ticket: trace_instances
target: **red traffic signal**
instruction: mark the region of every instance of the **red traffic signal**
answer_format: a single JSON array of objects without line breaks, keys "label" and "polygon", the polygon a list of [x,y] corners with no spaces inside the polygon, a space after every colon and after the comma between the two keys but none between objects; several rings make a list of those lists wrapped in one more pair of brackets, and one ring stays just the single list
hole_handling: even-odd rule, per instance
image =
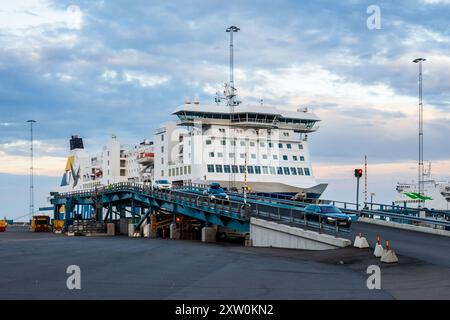
[{"label": "red traffic signal", "polygon": [[362,177],[363,173],[363,170],[361,169],[355,169],[354,172],[355,177],[358,178]]}]

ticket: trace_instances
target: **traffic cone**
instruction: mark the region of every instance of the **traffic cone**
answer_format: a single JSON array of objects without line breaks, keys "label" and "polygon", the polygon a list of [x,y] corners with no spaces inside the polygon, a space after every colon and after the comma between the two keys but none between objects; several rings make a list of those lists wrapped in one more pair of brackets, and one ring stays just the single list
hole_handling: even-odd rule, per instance
[{"label": "traffic cone", "polygon": [[398,259],[395,253],[390,247],[390,245],[389,240],[386,240],[386,247],[384,251],[383,249],[383,253],[380,261],[386,263],[397,263],[398,261]]},{"label": "traffic cone", "polygon": [[354,247],[361,248],[368,248],[369,246],[369,245],[366,238],[364,236],[363,238],[360,232],[356,237],[354,243]]},{"label": "traffic cone", "polygon": [[379,234],[377,237],[377,241],[374,251],[374,256],[378,258],[380,258],[382,256],[384,248],[383,250],[383,248],[381,244],[381,240]]}]

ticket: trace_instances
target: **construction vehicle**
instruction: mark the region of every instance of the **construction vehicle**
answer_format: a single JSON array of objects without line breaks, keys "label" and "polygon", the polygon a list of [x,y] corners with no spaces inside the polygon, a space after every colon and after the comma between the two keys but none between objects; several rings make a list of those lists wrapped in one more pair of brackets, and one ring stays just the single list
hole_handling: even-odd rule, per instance
[{"label": "construction vehicle", "polygon": [[50,223],[50,217],[45,215],[35,215],[37,216],[33,216],[33,218],[31,222],[31,231],[34,232],[49,232],[51,228]]},{"label": "construction vehicle", "polygon": [[6,228],[8,224],[6,220],[0,220],[0,232],[5,232],[6,230]]}]

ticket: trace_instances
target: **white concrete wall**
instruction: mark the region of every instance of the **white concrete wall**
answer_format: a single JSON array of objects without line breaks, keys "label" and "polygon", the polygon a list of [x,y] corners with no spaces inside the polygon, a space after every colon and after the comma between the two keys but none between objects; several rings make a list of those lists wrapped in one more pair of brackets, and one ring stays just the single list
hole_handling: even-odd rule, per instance
[{"label": "white concrete wall", "polygon": [[250,236],[252,241],[252,245],[256,247],[272,247],[298,249],[315,250],[325,250],[345,247],[351,245],[351,240],[340,238],[312,231],[289,226],[266,220],[254,218],[252,216],[250,223]]},{"label": "white concrete wall", "polygon": [[441,229],[436,229],[429,227],[412,225],[408,224],[404,224],[396,222],[380,220],[369,218],[363,217],[359,217],[358,222],[368,223],[371,224],[389,227],[407,230],[425,233],[433,234],[450,237],[450,231],[445,230]]}]

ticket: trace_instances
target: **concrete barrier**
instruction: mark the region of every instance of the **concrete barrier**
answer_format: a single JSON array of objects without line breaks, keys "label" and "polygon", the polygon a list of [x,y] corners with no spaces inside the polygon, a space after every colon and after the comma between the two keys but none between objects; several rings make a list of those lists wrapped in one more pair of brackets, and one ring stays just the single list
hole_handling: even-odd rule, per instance
[{"label": "concrete barrier", "polygon": [[141,235],[139,231],[140,230],[135,231],[135,227],[134,224],[130,223],[128,226],[128,236],[131,237],[140,237]]},{"label": "concrete barrier", "polygon": [[181,234],[179,228],[175,225],[177,224],[171,223],[170,226],[170,239],[180,240],[179,239],[181,238]]},{"label": "concrete barrier", "polygon": [[374,256],[378,258],[380,258],[381,257],[384,250],[381,244],[381,241],[380,236],[377,236],[377,240],[376,245],[374,251]]},{"label": "concrete barrier", "polygon": [[364,237],[362,237],[361,233],[355,237],[354,243],[354,247],[361,248],[369,248],[369,245],[366,238]]},{"label": "concrete barrier", "polygon": [[217,232],[216,228],[210,227],[203,227],[201,231],[201,241],[204,242],[211,243],[216,242],[216,236]]},{"label": "concrete barrier", "polygon": [[394,251],[390,248],[389,241],[388,239],[386,242],[386,247],[383,251],[382,255],[381,256],[381,260],[379,261],[386,263],[396,263],[399,261]]},{"label": "concrete barrier", "polygon": [[325,234],[321,234],[317,232],[281,224],[252,217],[250,221],[250,232],[251,244],[255,247],[271,247],[314,250],[325,250],[345,247],[351,245],[351,240],[340,238]]},{"label": "concrete barrier", "polygon": [[450,231],[439,229],[434,229],[430,227],[419,226],[407,224],[404,224],[396,222],[380,220],[364,217],[359,217],[358,222],[368,223],[371,224],[389,227],[407,230],[425,233],[433,234],[450,237]]},{"label": "concrete barrier", "polygon": [[115,234],[115,223],[107,223],[107,235],[110,236],[114,236]]}]

